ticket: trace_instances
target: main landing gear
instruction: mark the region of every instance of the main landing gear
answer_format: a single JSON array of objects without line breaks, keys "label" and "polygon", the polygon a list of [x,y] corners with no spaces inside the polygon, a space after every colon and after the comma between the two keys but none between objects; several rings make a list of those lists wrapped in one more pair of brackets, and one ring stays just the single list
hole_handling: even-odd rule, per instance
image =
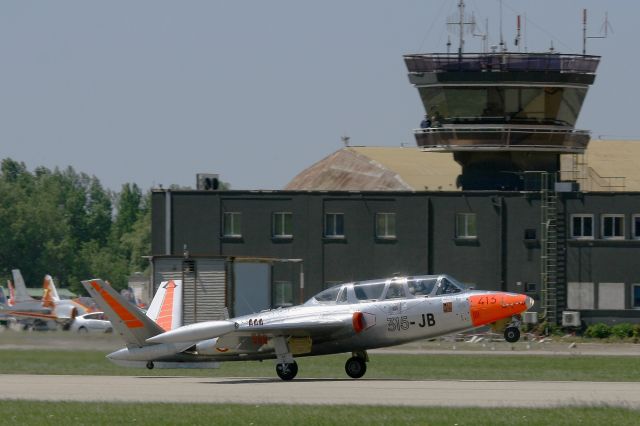
[{"label": "main landing gear", "polygon": [[276,373],[281,379],[285,381],[289,381],[293,379],[297,375],[298,369],[297,363],[294,361],[290,363],[278,363],[276,366]]},{"label": "main landing gear", "polygon": [[360,378],[366,373],[366,363],[368,360],[368,356],[365,350],[358,352],[354,352],[352,357],[348,359],[345,365],[345,370],[348,376],[355,379]]},{"label": "main landing gear", "polygon": [[[352,357],[347,360],[345,364],[345,371],[348,376],[355,379],[363,377],[366,372],[366,362],[368,362],[368,356],[366,351],[352,352]],[[293,360],[292,362],[278,362],[276,365],[276,373],[282,380],[289,381],[295,378],[298,372],[298,364]]]},{"label": "main landing gear", "polygon": [[152,370],[154,368],[154,364],[153,361],[149,361],[146,363],[146,367],[150,370]]}]

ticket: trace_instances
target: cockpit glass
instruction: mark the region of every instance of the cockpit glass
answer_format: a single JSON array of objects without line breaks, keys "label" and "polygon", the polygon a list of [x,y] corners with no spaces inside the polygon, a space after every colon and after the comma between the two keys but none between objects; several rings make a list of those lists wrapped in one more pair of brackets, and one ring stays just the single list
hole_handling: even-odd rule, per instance
[{"label": "cockpit glass", "polygon": [[385,282],[383,281],[381,282],[368,282],[356,284],[354,286],[354,290],[357,300],[375,300],[380,299],[385,286]]},{"label": "cockpit glass", "polygon": [[338,285],[325,290],[313,297],[315,300],[321,303],[335,302],[342,286]]},{"label": "cockpit glass", "polygon": [[437,281],[437,278],[414,278],[407,281],[409,292],[415,296],[427,296],[431,294],[435,285]]},{"label": "cockpit glass", "polygon": [[403,298],[405,297],[405,293],[404,286],[402,282],[391,282],[389,285],[386,295],[386,299],[392,299]]},{"label": "cockpit glass", "polygon": [[444,276],[441,280],[440,284],[436,293],[437,295],[444,294],[451,294],[458,293],[462,292],[462,288],[461,288],[449,279],[445,277]]}]

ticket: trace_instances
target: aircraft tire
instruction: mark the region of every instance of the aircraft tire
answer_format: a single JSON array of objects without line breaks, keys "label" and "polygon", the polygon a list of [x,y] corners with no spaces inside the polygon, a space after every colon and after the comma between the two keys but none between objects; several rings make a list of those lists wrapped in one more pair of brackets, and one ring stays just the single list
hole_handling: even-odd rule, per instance
[{"label": "aircraft tire", "polygon": [[504,336],[505,340],[510,343],[514,343],[518,341],[520,337],[520,332],[518,328],[516,327],[509,327],[505,329]]},{"label": "aircraft tire", "polygon": [[152,370],[154,368],[154,364],[153,361],[149,361],[146,363],[146,367],[150,370]]},{"label": "aircraft tire", "polygon": [[298,369],[297,363],[295,361],[291,363],[278,363],[276,366],[276,373],[282,380],[287,381],[292,380],[297,375]]},{"label": "aircraft tire", "polygon": [[364,359],[360,357],[352,357],[347,360],[345,366],[345,370],[348,376],[355,379],[360,378],[366,373],[366,363]]}]

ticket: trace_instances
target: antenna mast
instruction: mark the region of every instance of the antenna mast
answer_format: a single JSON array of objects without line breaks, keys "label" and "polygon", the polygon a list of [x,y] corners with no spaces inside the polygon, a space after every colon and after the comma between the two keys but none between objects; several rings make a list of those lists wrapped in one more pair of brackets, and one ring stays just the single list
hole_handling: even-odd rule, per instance
[{"label": "antenna mast", "polygon": [[448,21],[447,24],[451,26],[455,25],[459,25],[459,43],[458,54],[461,59],[464,50],[464,39],[465,25],[471,26],[471,31],[473,31],[475,24],[475,17],[472,15],[470,19],[467,21],[464,14],[465,5],[464,0],[460,0],[458,4],[459,12],[457,21]]},{"label": "antenna mast", "polygon": [[608,12],[605,12],[604,22],[601,29],[602,34],[602,27],[604,30],[604,36],[587,36],[587,9],[583,9],[583,45],[582,54],[586,56],[586,47],[587,39],[604,39],[608,37],[608,31],[610,27],[613,33],[613,29],[611,25],[608,20]]}]

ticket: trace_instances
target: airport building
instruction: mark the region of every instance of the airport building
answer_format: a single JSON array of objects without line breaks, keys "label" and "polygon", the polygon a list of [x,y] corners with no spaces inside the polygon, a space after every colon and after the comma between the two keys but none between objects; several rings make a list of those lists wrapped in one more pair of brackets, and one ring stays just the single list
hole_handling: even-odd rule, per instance
[{"label": "airport building", "polygon": [[[246,309],[293,305],[336,283],[384,276],[447,273],[473,288],[522,292],[536,299],[537,320],[570,325],[597,322],[640,322],[640,268],[636,262],[640,246],[640,142],[590,140],[589,132],[573,128],[590,85],[594,83],[599,56],[502,52],[459,54],[422,54],[405,56],[410,82],[417,88],[426,112],[422,126],[415,131],[416,147],[345,147],[304,170],[281,191],[219,191],[210,182],[196,190],[155,190],[152,197],[152,245],[155,286],[168,277],[193,280],[192,311],[198,311],[197,292],[217,300],[216,311],[196,319],[212,319],[226,307],[243,313],[242,301],[250,300]],[[239,268],[241,263],[256,264]]]}]

